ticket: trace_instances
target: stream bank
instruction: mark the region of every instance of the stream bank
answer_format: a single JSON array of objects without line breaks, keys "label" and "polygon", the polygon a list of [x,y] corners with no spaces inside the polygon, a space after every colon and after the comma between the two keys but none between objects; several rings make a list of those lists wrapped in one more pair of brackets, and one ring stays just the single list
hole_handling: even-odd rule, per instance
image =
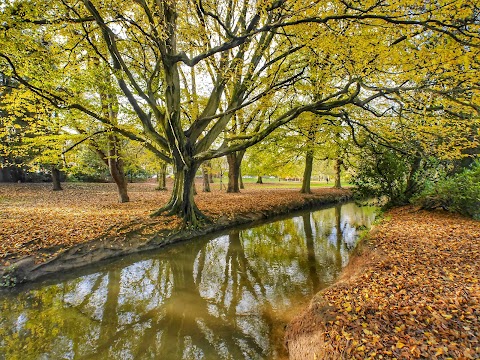
[{"label": "stream bank", "polygon": [[357,256],[352,259],[337,283],[317,294],[304,312],[291,321],[286,330],[285,343],[291,359],[401,359],[476,359],[480,351],[480,246],[480,222],[443,211],[426,212],[412,207],[404,207],[391,210],[385,214],[385,220],[373,228],[359,250]]},{"label": "stream bank", "polygon": [[334,191],[304,195],[288,202],[264,207],[260,207],[252,211],[239,212],[229,216],[223,215],[214,218],[214,222],[201,228],[193,230],[186,229],[178,230],[160,230],[153,235],[142,232],[143,228],[136,223],[137,229],[123,234],[121,237],[108,235],[102,235],[91,241],[75,245],[68,248],[42,262],[38,263],[38,256],[33,255],[24,257],[6,266],[0,266],[0,287],[13,287],[20,284],[33,282],[62,273],[90,266],[104,261],[108,261],[127,256],[154,250],[179,242],[191,240],[198,237],[235,227],[249,224],[254,225],[260,222],[301,210],[314,209],[333,204],[344,202],[351,199],[351,191],[339,189]]}]

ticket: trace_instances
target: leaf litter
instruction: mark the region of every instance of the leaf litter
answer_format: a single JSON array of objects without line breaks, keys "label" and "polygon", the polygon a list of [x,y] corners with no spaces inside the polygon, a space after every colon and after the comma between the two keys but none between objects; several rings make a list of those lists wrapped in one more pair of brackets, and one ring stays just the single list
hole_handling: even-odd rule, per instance
[{"label": "leaf litter", "polygon": [[[457,215],[441,211],[430,212],[418,210],[410,206],[390,210],[386,215],[389,219],[376,226],[360,249],[361,254],[347,268],[340,282],[317,295],[306,312],[295,319],[290,325],[286,335],[292,360],[306,356],[331,359],[480,359],[480,222]],[[298,347],[298,341],[302,336],[313,339],[313,334],[322,341],[312,341],[309,349]]]}]

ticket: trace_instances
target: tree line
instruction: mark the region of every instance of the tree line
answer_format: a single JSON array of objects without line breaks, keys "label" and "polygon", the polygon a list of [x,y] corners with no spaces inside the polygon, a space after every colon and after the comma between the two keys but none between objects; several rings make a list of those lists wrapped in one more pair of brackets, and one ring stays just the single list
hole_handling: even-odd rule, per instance
[{"label": "tree line", "polygon": [[[141,0],[123,3],[115,1],[8,1],[0,9],[0,71],[3,75],[2,96],[1,137],[20,136],[23,144],[53,165],[71,148],[88,144],[105,164],[118,186],[120,201],[129,201],[122,152],[127,140],[145,148],[161,171],[167,163],[174,168],[174,183],[170,201],[155,213],[179,214],[189,226],[209,220],[197,209],[193,195],[195,174],[203,166],[206,173],[211,160],[226,156],[229,167],[229,191],[239,191],[240,166],[247,150],[256,157],[262,148],[292,147],[303,150],[306,163],[304,178],[310,180],[313,158],[332,159],[338,172],[342,166],[357,166],[370,159],[378,166],[380,154],[396,153],[408,160],[407,188],[414,189],[416,176],[432,158],[449,160],[472,159],[478,155],[479,36],[480,10],[476,2],[459,0],[429,3],[401,0],[330,1],[246,0]],[[310,192],[309,183],[306,179],[302,191]],[[14,147],[4,146],[3,152]]]}]

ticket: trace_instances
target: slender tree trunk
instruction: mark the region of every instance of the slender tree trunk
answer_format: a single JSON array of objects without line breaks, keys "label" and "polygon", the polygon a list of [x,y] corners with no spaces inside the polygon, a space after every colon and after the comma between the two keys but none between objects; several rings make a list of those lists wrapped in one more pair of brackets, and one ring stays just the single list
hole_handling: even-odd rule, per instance
[{"label": "slender tree trunk", "polygon": [[334,181],[334,188],[341,188],[341,167],[343,163],[341,159],[340,158],[336,158],[338,159],[335,159],[334,170],[335,170]]},{"label": "slender tree trunk", "polygon": [[242,176],[241,167],[240,165],[239,172],[239,183],[240,189],[245,189],[243,180]]},{"label": "slender tree trunk", "polygon": [[310,194],[311,192],[311,174],[312,176],[314,154],[312,149],[308,149],[306,153],[306,162],[303,177],[302,187],[300,191],[302,193]]},{"label": "slender tree trunk", "polygon": [[[127,190],[128,179],[127,178],[124,171],[124,164],[120,154],[119,148],[120,146],[118,138],[113,132],[110,132],[107,137],[108,143],[108,147],[107,154],[104,153],[96,143],[92,143],[96,151],[101,157],[104,162],[108,167],[111,176],[117,186],[118,198],[120,203],[130,202]],[[109,93],[105,93],[101,87],[99,91],[104,116],[109,118],[113,125],[117,123],[118,109],[118,98],[114,95]],[[110,78],[105,80],[110,81]]]},{"label": "slender tree trunk", "polygon": [[262,176],[258,175],[257,182],[255,183],[259,184],[263,184]]},{"label": "slender tree trunk", "polygon": [[193,195],[197,195],[198,194],[197,192],[195,178],[194,176],[192,188],[193,188]]},{"label": "slender tree trunk", "polygon": [[60,176],[60,172],[59,169],[54,166],[52,166],[51,171],[51,175],[53,186],[53,191],[59,191],[63,190],[61,186]]},{"label": "slender tree trunk", "polygon": [[202,165],[203,184],[203,192],[209,192],[211,191],[210,186],[209,175],[210,171],[209,166],[209,162],[207,162]]},{"label": "slender tree trunk", "polygon": [[167,190],[166,181],[166,176],[167,164],[163,163],[160,168],[160,170],[158,174],[157,175],[158,185],[156,189],[156,190],[165,191]]}]

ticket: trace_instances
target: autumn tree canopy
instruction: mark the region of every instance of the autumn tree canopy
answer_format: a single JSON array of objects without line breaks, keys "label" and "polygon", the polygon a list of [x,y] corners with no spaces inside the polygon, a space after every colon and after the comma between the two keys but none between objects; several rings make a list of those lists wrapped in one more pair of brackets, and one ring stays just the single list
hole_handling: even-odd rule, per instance
[{"label": "autumn tree canopy", "polygon": [[[192,186],[195,174],[202,162],[248,148],[264,139],[276,129],[306,112],[324,115],[360,108],[380,118],[406,108],[412,115],[412,126],[428,126],[430,122],[449,125],[454,121],[444,115],[461,119],[459,127],[472,129],[472,119],[478,119],[478,79],[475,75],[479,66],[479,8],[474,1],[458,0],[427,3],[417,0],[394,0],[388,3],[380,0],[350,1],[232,0],[141,0],[130,2],[104,1],[36,1],[7,1],[0,9],[0,71],[17,81],[20,85],[59,110],[75,114],[84,114],[121,135],[141,143],[163,161],[173,164],[176,176],[171,201],[160,210],[178,214],[189,224],[195,225],[204,217],[194,204]],[[105,114],[105,106],[117,106],[115,119]],[[108,104],[107,98],[117,99],[118,104]]]}]

